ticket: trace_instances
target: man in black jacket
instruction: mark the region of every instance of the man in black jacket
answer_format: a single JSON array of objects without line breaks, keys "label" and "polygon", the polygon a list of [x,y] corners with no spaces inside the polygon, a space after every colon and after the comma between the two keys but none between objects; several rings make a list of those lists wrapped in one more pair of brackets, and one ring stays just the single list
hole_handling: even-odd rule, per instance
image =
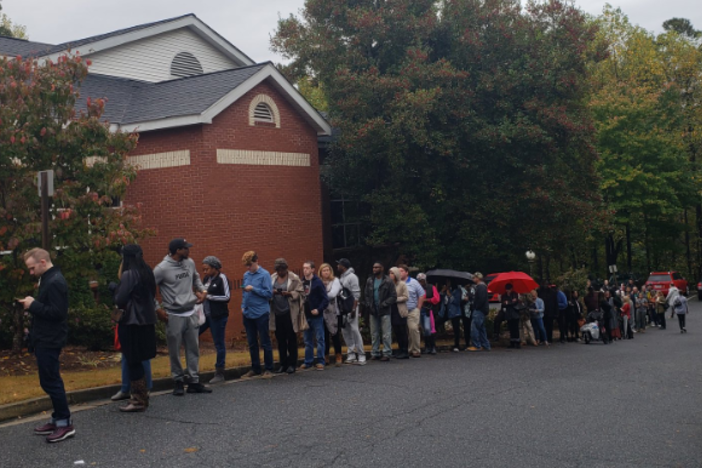
[{"label": "man in black jacket", "polygon": [[49,253],[45,250],[36,248],[27,252],[23,257],[30,274],[40,278],[37,299],[29,296],[17,301],[31,314],[30,347],[34,349],[41,387],[51,398],[54,411],[50,422],[34,429],[35,434],[47,436],[46,441],[52,443],[59,442],[75,435],[59,365],[59,357],[62,348],[66,345],[68,330],[67,318],[68,314],[68,285],[60,270],[53,265]]},{"label": "man in black jacket", "polygon": [[476,285],[475,290],[475,294],[473,300],[473,309],[471,325],[471,340],[474,345],[468,348],[469,351],[479,351],[481,350],[490,351],[491,347],[487,337],[487,333],[485,325],[485,320],[489,313],[489,300],[487,287],[483,280],[483,275],[479,272],[474,273],[474,281]]},{"label": "man in black jacket", "polygon": [[[394,283],[388,276],[384,274],[384,269],[381,263],[375,263],[373,266],[373,275],[368,278],[365,289],[365,300],[366,306],[370,312],[370,318],[372,341],[372,348],[371,355],[374,360],[389,361],[392,354],[391,315],[391,306],[397,302],[397,295]],[[381,358],[380,345],[382,335],[383,353]]]}]

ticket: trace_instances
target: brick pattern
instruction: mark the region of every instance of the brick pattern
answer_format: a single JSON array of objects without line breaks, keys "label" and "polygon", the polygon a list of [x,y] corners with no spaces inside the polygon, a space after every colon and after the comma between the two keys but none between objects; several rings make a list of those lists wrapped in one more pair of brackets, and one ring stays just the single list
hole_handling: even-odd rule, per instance
[{"label": "brick pattern", "polygon": [[262,151],[235,150],[217,149],[217,163],[222,164],[264,165],[293,166],[310,166],[310,155],[299,153],[289,153]]},{"label": "brick pattern", "polygon": [[[201,125],[141,133],[137,149],[130,156],[137,156],[186,150],[190,152],[190,165],[141,171],[127,193],[125,203],[142,203],[144,224],[158,229],[158,235],[143,242],[146,260],[153,267],[166,256],[168,242],[175,237],[184,237],[194,244],[191,254],[199,269],[201,260],[208,255],[218,256],[223,264],[223,271],[233,280],[234,289],[229,307],[230,315],[227,338],[241,338],[243,332],[240,281],[245,271],[241,263],[242,254],[249,249],[257,251],[262,266],[272,273],[274,259],[284,256],[293,271],[299,271],[307,259],[322,263],[322,239],[321,196],[317,139],[316,132],[271,84],[263,82],[217,116],[211,125]],[[234,148],[247,151],[302,154],[309,155],[309,166],[217,164],[217,149]],[[275,102],[280,114],[280,127],[249,125],[249,111],[252,100],[261,93],[267,95]]]},{"label": "brick pattern", "polygon": [[175,151],[135,156],[131,156],[127,159],[131,165],[136,166],[138,170],[159,169],[170,167],[187,166],[191,163],[189,150],[182,150],[180,151]]}]

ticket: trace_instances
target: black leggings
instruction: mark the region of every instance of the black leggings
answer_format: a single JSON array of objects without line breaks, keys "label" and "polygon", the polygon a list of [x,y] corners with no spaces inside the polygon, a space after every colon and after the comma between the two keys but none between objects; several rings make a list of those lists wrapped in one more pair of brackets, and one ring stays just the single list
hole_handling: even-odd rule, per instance
[{"label": "black leggings", "polygon": [[398,349],[402,352],[402,351],[407,352],[408,348],[408,327],[406,323],[399,325],[393,325],[392,328],[395,334],[398,345]]},{"label": "black leggings", "polygon": [[665,313],[659,314],[661,313],[656,313],[657,317],[659,326],[664,329],[666,328],[666,322]]},{"label": "black leggings", "polygon": [[569,335],[575,339],[577,339],[579,335],[579,325],[578,321],[579,317],[578,315],[573,313],[568,315],[567,324]]},{"label": "black leggings", "polygon": [[282,315],[275,315],[275,327],[276,325],[275,335],[278,346],[279,356],[279,362],[281,366],[288,367],[297,365],[298,355],[298,346],[297,335],[294,330],[290,312]]},{"label": "black leggings", "polygon": [[337,316],[337,333],[333,335],[329,332],[326,322],[325,323],[325,355],[329,355],[330,350],[331,342],[333,342],[335,353],[336,356],[340,356],[342,352],[341,335],[341,331],[343,327],[343,319],[341,316]]},{"label": "black leggings", "polygon": [[460,315],[462,316],[455,317],[451,319],[453,329],[454,337],[454,348],[460,348],[461,326],[461,321],[463,324],[463,328],[465,343],[468,348],[470,341],[470,336],[471,322],[470,318]]},{"label": "black leggings", "polygon": [[681,331],[685,329],[686,325],[686,315],[684,314],[677,314],[679,325]]},{"label": "black leggings", "polygon": [[565,342],[567,337],[567,319],[565,310],[560,310],[557,320],[559,329],[560,339],[561,342]]},{"label": "black leggings", "polygon": [[519,328],[520,320],[518,317],[517,319],[512,319],[507,321],[508,323],[508,327],[510,334],[510,344],[520,344]]}]

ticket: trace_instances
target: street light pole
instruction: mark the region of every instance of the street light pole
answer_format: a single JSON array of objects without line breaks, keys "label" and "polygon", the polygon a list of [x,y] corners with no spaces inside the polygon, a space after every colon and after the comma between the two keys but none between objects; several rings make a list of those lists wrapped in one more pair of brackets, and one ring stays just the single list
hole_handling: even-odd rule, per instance
[{"label": "street light pole", "polygon": [[528,250],[525,254],[527,260],[529,264],[530,275],[533,279],[533,264],[536,257],[536,255],[532,250]]}]

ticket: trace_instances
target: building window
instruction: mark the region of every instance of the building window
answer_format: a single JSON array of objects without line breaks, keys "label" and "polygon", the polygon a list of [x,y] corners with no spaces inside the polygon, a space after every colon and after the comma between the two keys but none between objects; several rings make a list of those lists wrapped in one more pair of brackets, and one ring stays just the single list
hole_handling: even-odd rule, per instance
[{"label": "building window", "polygon": [[334,249],[354,248],[360,246],[362,239],[364,226],[362,222],[363,219],[362,206],[358,201],[342,198],[332,199],[330,210],[332,229],[332,244]]},{"label": "building window", "polygon": [[280,128],[280,114],[277,106],[272,98],[264,94],[260,94],[252,99],[249,109],[249,126],[268,126],[278,128]]},{"label": "building window", "polygon": [[179,78],[199,75],[203,74],[203,69],[198,59],[192,54],[188,52],[181,52],[174,57],[171,63],[171,75]]}]

